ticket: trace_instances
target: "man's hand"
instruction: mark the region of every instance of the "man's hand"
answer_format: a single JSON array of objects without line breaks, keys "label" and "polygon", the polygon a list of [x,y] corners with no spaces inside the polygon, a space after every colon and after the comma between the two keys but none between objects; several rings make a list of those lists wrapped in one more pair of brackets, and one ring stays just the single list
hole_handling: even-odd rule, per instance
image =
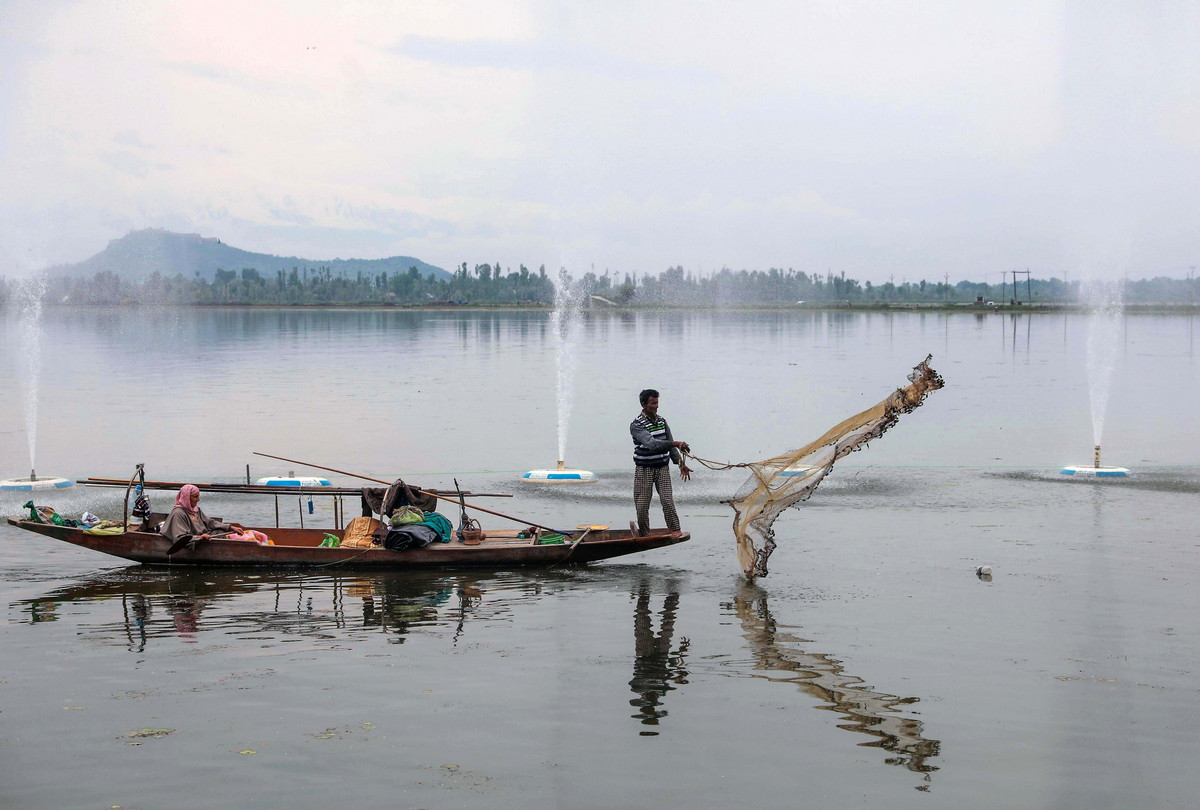
[{"label": "man's hand", "polygon": [[690,479],[692,471],[685,464],[681,463],[680,466],[680,472],[681,480],[686,481]]},{"label": "man's hand", "polygon": [[676,441],[672,443],[674,447],[679,449],[686,453],[690,453],[690,447],[687,442],[681,441]]}]

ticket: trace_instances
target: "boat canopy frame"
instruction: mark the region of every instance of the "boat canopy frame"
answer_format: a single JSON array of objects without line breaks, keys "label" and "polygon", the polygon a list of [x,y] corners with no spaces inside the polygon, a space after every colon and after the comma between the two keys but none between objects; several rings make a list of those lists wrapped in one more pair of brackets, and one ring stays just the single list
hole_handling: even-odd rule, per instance
[{"label": "boat canopy frame", "polygon": [[[284,495],[297,495],[300,528],[304,529],[304,496],[333,497],[334,527],[342,530],[345,515],[344,498],[351,496],[361,498],[364,488],[303,485],[264,485],[249,482],[249,468],[247,467],[246,483],[226,483],[218,482],[193,484],[202,492],[215,493],[262,495],[274,495],[275,517],[275,528],[281,528],[279,496]],[[133,474],[128,480],[122,479],[91,477],[75,480],[78,484],[91,487],[114,488],[125,488],[123,525],[128,525],[129,515],[129,496],[136,481],[143,490],[178,490],[190,482],[146,481],[144,471],[144,463],[137,463]],[[477,493],[457,489],[445,490],[424,488],[427,492],[446,497],[454,496],[471,497],[513,497],[507,493]]]}]

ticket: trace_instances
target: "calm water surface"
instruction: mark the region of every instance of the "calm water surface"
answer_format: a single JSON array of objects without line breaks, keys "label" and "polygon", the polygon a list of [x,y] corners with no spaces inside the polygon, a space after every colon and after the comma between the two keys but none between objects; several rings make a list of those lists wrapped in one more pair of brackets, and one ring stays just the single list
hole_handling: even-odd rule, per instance
[{"label": "calm water surface", "polygon": [[[724,499],[741,478],[704,471],[676,489],[691,543],[590,567],[551,570],[417,573],[154,571],[0,526],[5,615],[0,630],[0,808],[569,807],[1190,807],[1196,794],[1199,543],[1195,520],[1200,468],[1197,367],[1189,318],[1130,316],[1121,323],[1104,434],[1105,462],[1134,468],[1130,481],[1078,482],[1057,475],[1059,464],[1090,462],[1092,439],[1084,316],[777,313],[600,314],[583,323],[566,461],[601,473],[600,483],[551,491],[520,483],[520,471],[552,465],[557,454],[554,346],[544,314],[514,312],[46,311],[36,461],[40,475],[125,477],[142,460],[151,478],[213,480],[287,472],[252,451],[289,456],[381,478],[514,495],[485,505],[535,522],[626,524],[631,516],[628,426],[640,387],[656,386],[675,432],[708,459],[752,460],[798,446],[889,393],[928,352],[948,385],[871,448],[843,461],[810,502],[781,518],[771,576],[749,584],[738,573]],[[30,467],[11,313],[0,363],[0,478],[20,475]],[[36,496],[66,514],[120,514],[118,493],[80,488]],[[273,523],[273,500],[210,496],[205,508],[227,518]],[[327,504],[286,503],[284,522],[330,520]],[[15,514],[28,496],[3,495],[0,512]]]}]

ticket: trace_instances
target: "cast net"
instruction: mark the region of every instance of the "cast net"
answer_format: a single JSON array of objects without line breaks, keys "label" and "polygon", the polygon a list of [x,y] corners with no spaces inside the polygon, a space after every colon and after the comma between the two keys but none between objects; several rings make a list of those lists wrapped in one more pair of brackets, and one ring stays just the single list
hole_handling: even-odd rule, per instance
[{"label": "cast net", "polygon": [[898,389],[884,400],[834,426],[818,439],[798,449],[763,461],[743,463],[722,463],[691,456],[699,463],[710,469],[719,470],[744,467],[752,474],[729,502],[735,511],[733,526],[736,538],[738,560],[746,576],[752,578],[768,575],[767,562],[776,545],[772,525],[782,511],[809,498],[837,461],[852,452],[864,448],[872,440],[881,436],[897,422],[900,416],[916,410],[932,391],[943,388],[943,378],[929,366],[930,355],[913,369],[908,378],[909,384]]}]

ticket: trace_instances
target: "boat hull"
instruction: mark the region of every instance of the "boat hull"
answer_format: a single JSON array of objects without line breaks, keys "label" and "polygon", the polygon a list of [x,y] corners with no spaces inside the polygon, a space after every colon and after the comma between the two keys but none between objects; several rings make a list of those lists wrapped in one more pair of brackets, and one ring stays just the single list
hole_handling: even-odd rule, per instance
[{"label": "boat hull", "polygon": [[656,529],[644,536],[632,536],[628,530],[589,531],[579,542],[550,545],[535,545],[529,540],[518,537],[515,531],[492,533],[478,545],[467,545],[457,541],[432,544],[426,548],[397,551],[383,549],[327,548],[319,545],[326,533],[341,536],[341,530],[259,528],[271,537],[275,545],[264,546],[248,541],[212,539],[199,543],[195,549],[183,549],[168,555],[172,544],[158,533],[133,531],[116,534],[91,534],[81,528],[67,527],[8,517],[9,525],[108,555],[147,565],[190,566],[346,567],[396,569],[435,567],[485,567],[536,566],[593,562],[669,546],[690,540],[690,533]]}]

